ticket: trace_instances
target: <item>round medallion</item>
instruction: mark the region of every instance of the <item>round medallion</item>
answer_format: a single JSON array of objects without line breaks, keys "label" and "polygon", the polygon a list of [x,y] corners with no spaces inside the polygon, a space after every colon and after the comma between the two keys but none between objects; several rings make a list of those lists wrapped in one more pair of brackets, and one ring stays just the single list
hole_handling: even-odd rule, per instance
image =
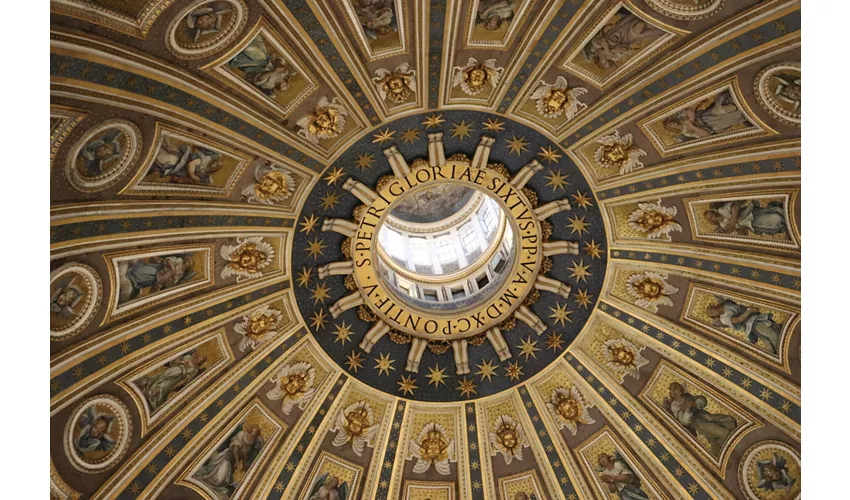
[{"label": "round medallion", "polygon": [[64,435],[65,452],[71,464],[77,469],[86,473],[98,473],[109,469],[118,463],[127,452],[132,434],[132,421],[130,412],[126,405],[115,396],[103,394],[92,397],[85,401],[74,410],[65,428]]},{"label": "round medallion", "polygon": [[184,59],[196,59],[206,57],[220,50],[234,39],[243,29],[247,21],[247,5],[241,0],[204,0],[194,3],[183,10],[174,18],[169,26],[166,40],[168,49],[177,56]]},{"label": "round medallion", "polygon": [[141,132],[134,124],[125,120],[111,120],[100,124],[91,130],[75,144],[66,164],[66,175],[72,186],[80,191],[87,192],[101,191],[115,184],[139,158],[141,146]]},{"label": "round medallion", "polygon": [[311,191],[299,216],[291,257],[295,294],[300,313],[317,342],[347,373],[382,391],[414,400],[448,401],[493,395],[521,383],[560,357],[585,324],[600,293],[605,274],[607,248],[602,217],[587,181],[556,143],[535,130],[501,116],[472,111],[446,110],[439,113],[406,116],[364,135],[331,165]]},{"label": "round medallion", "polygon": [[710,17],[718,13],[724,5],[726,0],[647,0],[648,4],[657,11],[669,17],[684,20],[690,20],[706,18]]},{"label": "round medallion", "polygon": [[795,500],[801,498],[801,465],[799,453],[780,441],[768,440],[755,444],[745,452],[739,467],[739,484],[748,499],[757,500]]},{"label": "round medallion", "polygon": [[801,67],[799,62],[783,62],[768,66],[759,72],[755,79],[755,94],[760,105],[772,116],[783,123],[797,127],[801,126]]},{"label": "round medallion", "polygon": [[95,316],[99,308],[102,297],[102,283],[95,270],[89,266],[77,263],[69,263],[59,268],[51,273],[50,290],[50,320],[51,340],[62,340],[73,336],[85,329]]}]

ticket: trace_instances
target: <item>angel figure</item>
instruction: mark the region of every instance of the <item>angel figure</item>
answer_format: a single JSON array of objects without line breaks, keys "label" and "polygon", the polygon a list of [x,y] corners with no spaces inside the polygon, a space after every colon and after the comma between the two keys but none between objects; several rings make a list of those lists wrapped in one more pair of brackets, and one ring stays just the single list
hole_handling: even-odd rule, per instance
[{"label": "angel figure", "polygon": [[167,179],[170,183],[183,184],[212,184],[212,175],[223,167],[220,153],[203,147],[175,141],[174,143],[167,140],[161,143],[154,159],[154,163],[150,168],[149,173]]},{"label": "angel figure", "polygon": [[596,142],[600,145],[594,153],[594,159],[599,166],[610,169],[618,169],[618,174],[623,175],[644,167],[640,157],[647,155],[646,151],[637,147],[633,142],[633,137],[631,133],[627,133],[620,137],[619,131],[614,130],[614,132],[599,137]]},{"label": "angel figure", "polygon": [[779,73],[772,76],[778,81],[775,91],[775,95],[777,99],[786,103],[792,107],[792,112],[796,112],[800,108],[802,95],[801,84],[801,75],[788,74],[784,73]]},{"label": "angel figure", "polygon": [[685,429],[695,436],[701,436],[706,439],[714,456],[719,456],[723,446],[737,427],[737,422],[733,416],[720,413],[714,413],[705,409],[708,404],[707,397],[700,395],[695,395],[688,392],[683,384],[678,382],[672,382],[669,386],[669,397],[665,397],[662,404]]},{"label": "angel figure", "polygon": [[710,97],[679,111],[664,119],[662,124],[665,129],[672,134],[675,143],[681,143],[753,126],[729,90],[725,90],[712,97]]},{"label": "angel figure", "polygon": [[484,29],[492,31],[497,30],[505,23],[510,22],[513,18],[516,12],[517,4],[517,0],[483,0],[478,4],[477,23],[482,25]]},{"label": "angel figure", "polygon": [[242,320],[234,326],[234,331],[243,336],[239,341],[238,346],[241,352],[253,350],[264,342],[278,334],[277,330],[281,325],[283,321],[283,312],[265,305],[243,316]]},{"label": "angel figure", "polygon": [[352,0],[353,6],[362,27],[367,38],[374,40],[379,36],[388,34],[392,32],[397,32],[398,28],[395,12],[394,0]]},{"label": "angel figure", "polygon": [[271,53],[267,49],[262,36],[258,36],[229,62],[230,67],[242,71],[246,80],[274,100],[277,92],[284,92],[289,89],[292,79],[296,73],[281,55]]},{"label": "angel figure", "polygon": [[506,465],[510,465],[514,459],[521,461],[523,460],[523,448],[528,446],[522,426],[516,422],[508,415],[501,415],[496,418],[494,425],[494,430],[489,433],[490,442],[494,449],[494,456],[497,452],[502,454]]},{"label": "angel figure", "polygon": [[582,54],[587,61],[604,70],[614,67],[622,60],[628,57],[634,50],[638,50],[648,43],[663,36],[664,32],[625,9],[622,9],[589,40],[582,50]]},{"label": "angel figure", "polygon": [[223,2],[217,2],[215,3],[206,3],[196,8],[189,12],[185,19],[187,33],[193,42],[197,43],[201,37],[218,33],[221,31],[224,15],[232,12],[230,5]]},{"label": "angel figure", "polygon": [[123,132],[118,129],[108,129],[101,135],[85,144],[79,154],[77,162],[79,173],[88,177],[96,177],[108,172],[116,163],[120,161],[124,153],[121,145],[121,141],[124,137]]},{"label": "angel figure", "polygon": [[585,400],[583,396],[576,386],[572,385],[569,389],[562,387],[558,387],[553,390],[550,399],[546,404],[548,410],[555,420],[559,430],[567,428],[574,437],[577,432],[578,424],[592,424],[596,422],[590,415],[588,409],[589,405]]},{"label": "angel figure", "polygon": [[415,78],[416,72],[410,68],[409,63],[402,63],[391,72],[385,68],[380,68],[375,71],[375,76],[372,80],[376,87],[378,93],[383,100],[389,100],[395,103],[403,103],[411,94],[416,92],[415,83]]},{"label": "angel figure", "polygon": [[184,253],[136,259],[129,262],[123,262],[119,263],[120,288],[120,303],[137,298],[146,289],[151,293],[170,288],[190,280],[195,276],[193,253]]},{"label": "angel figure", "polygon": [[791,477],[787,468],[786,459],[775,453],[774,452],[772,459],[760,460],[756,462],[758,469],[758,482],[756,487],[767,491],[782,490],[788,490],[795,484],[797,480]]},{"label": "angel figure", "polygon": [[348,483],[343,481],[340,485],[340,480],[337,476],[332,475],[328,472],[324,472],[318,476],[310,492],[309,500],[346,500],[348,492]]},{"label": "angel figure", "polygon": [[226,279],[234,275],[238,278],[258,278],[263,276],[262,270],[273,262],[275,254],[274,247],[260,236],[252,236],[243,238],[237,238],[235,245],[222,245],[220,249],[220,255],[227,263],[221,271],[221,278]]},{"label": "angel figure", "polygon": [[61,280],[51,296],[50,305],[50,310],[52,314],[57,314],[64,319],[69,319],[75,317],[77,313],[75,309],[82,299],[86,297],[87,293],[81,288],[76,283],[79,276],[75,275],[73,277]]},{"label": "angel figure", "polygon": [[373,411],[366,401],[361,400],[353,403],[338,413],[330,432],[337,432],[332,444],[338,447],[351,442],[353,451],[357,456],[361,456],[366,445],[373,447],[379,426],[374,421]]},{"label": "angel figure", "polygon": [[117,441],[110,434],[116,417],[107,413],[100,413],[96,411],[94,406],[90,406],[86,410],[78,424],[81,429],[74,443],[77,450],[80,454],[92,452],[100,452],[112,450]]},{"label": "angel figure", "polygon": [[243,423],[218,447],[210,458],[194,473],[194,477],[215,492],[219,499],[224,500],[229,499],[242,482],[248,470],[259,455],[264,445],[261,428],[257,425]]},{"label": "angel figure", "polygon": [[780,201],[770,201],[764,207],[758,200],[735,200],[710,203],[709,208],[702,214],[706,220],[716,226],[715,231],[726,234],[735,234],[745,236],[751,234],[759,236],[771,236],[787,232],[784,204]]},{"label": "angel figure", "polygon": [[306,404],[312,399],[316,390],[314,386],[316,373],[314,368],[308,362],[302,362],[284,366],[273,376],[270,382],[276,385],[267,392],[267,397],[272,400],[282,400],[282,412],[288,416],[296,405],[303,410]]},{"label": "angel figure", "polygon": [[715,326],[729,328],[734,331],[745,335],[751,343],[756,344],[761,340],[772,354],[778,354],[781,331],[781,326],[774,321],[772,313],[763,313],[758,308],[742,305],[730,299],[720,297],[716,297],[717,303],[708,306],[705,311],[709,317],[713,318]]},{"label": "angel figure", "polygon": [[178,392],[188,385],[205,371],[205,365],[207,361],[206,355],[197,351],[191,351],[167,363],[164,369],[153,375],[145,375],[135,382],[143,392],[145,398],[150,408],[150,413],[155,413],[161,406],[167,402],[172,395]]},{"label": "angel figure", "polygon": [[566,120],[572,119],[576,114],[580,108],[583,109],[587,108],[587,104],[580,102],[577,98],[589,92],[584,87],[576,87],[570,88],[566,79],[562,76],[558,76],[554,84],[548,84],[544,81],[540,81],[538,86],[530,96],[530,99],[536,100],[536,109],[539,114],[548,119],[556,118],[565,113]]},{"label": "angel figure", "polygon": [[303,116],[295,123],[299,129],[298,134],[304,137],[312,143],[317,145],[320,139],[331,139],[339,136],[345,127],[345,117],[349,114],[336,96],[330,101],[325,95],[320,99],[313,113]]},{"label": "angel figure", "polygon": [[290,197],[294,194],[295,182],[291,174],[284,168],[257,161],[253,174],[255,183],[244,188],[242,192],[242,200],[251,203],[255,203],[267,205],[272,205],[276,203],[281,203]]},{"label": "angel figure", "polygon": [[640,478],[634,472],[617,450],[613,455],[603,453],[598,456],[598,463],[599,467],[597,470],[600,480],[607,485],[609,492],[618,496],[619,500],[648,500],[649,496],[642,490]]},{"label": "angel figure", "polygon": [[463,92],[471,96],[478,95],[484,90],[484,86],[488,83],[495,87],[499,83],[504,67],[496,68],[496,58],[486,60],[481,64],[476,58],[469,57],[466,66],[461,67],[459,66],[453,68],[452,87],[460,86]]},{"label": "angel figure", "polygon": [[426,472],[432,465],[440,475],[450,475],[450,462],[456,462],[455,440],[447,438],[447,433],[444,427],[435,421],[424,426],[417,439],[409,442],[408,457],[417,459],[413,469],[413,473],[420,474]]}]

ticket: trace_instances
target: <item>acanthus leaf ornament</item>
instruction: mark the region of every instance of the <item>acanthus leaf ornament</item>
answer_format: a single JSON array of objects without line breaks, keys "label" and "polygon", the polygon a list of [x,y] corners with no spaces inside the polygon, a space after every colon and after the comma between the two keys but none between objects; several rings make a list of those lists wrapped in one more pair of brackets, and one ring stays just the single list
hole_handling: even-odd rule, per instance
[{"label": "acanthus leaf ornament", "polygon": [[295,124],[299,127],[298,134],[305,138],[313,144],[318,144],[319,140],[336,138],[341,134],[345,126],[345,117],[348,116],[348,112],[342,104],[339,99],[335,97],[331,100],[326,96],[320,98],[313,113],[301,117]]},{"label": "acanthus leaf ornament", "polygon": [[577,99],[588,92],[586,88],[580,87],[569,87],[567,80],[562,76],[558,76],[553,84],[549,84],[541,80],[536,88],[529,98],[536,101],[536,109],[539,114],[545,118],[552,119],[565,114],[566,120],[570,120],[578,113],[579,109],[587,109],[587,104],[581,102]]},{"label": "acanthus leaf ornament", "polygon": [[616,130],[609,134],[600,137],[595,141],[600,145],[596,150],[594,154],[594,159],[600,167],[607,169],[617,169],[620,175],[623,175],[644,167],[639,158],[647,155],[646,151],[635,146],[633,142],[633,138],[631,133],[627,133],[620,137],[619,131]]},{"label": "acanthus leaf ornament", "polygon": [[470,57],[465,66],[458,66],[453,68],[452,87],[460,86],[463,92],[471,96],[479,95],[484,89],[487,83],[494,87],[499,83],[504,68],[500,67],[496,68],[496,58],[488,59],[480,63],[477,59]]},{"label": "acanthus leaf ornament", "polygon": [[375,70],[375,76],[372,80],[376,87],[378,93],[383,100],[389,100],[397,104],[405,102],[411,94],[416,92],[415,82],[416,72],[410,68],[409,63],[402,63],[391,72],[389,70],[382,68]]},{"label": "acanthus leaf ornament", "polygon": [[683,227],[673,219],[677,214],[676,206],[664,207],[660,199],[654,202],[646,202],[638,203],[638,208],[631,212],[628,218],[628,224],[630,228],[640,233],[645,233],[648,239],[657,239],[667,235],[672,232],[681,232]]}]

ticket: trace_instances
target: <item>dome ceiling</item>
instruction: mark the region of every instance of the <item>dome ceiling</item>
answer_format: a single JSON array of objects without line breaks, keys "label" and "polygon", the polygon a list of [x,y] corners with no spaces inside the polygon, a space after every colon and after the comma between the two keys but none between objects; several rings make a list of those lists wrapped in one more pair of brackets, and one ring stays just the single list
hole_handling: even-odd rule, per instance
[{"label": "dome ceiling", "polygon": [[[255,0],[51,0],[51,496],[58,498],[484,499],[799,498],[801,483],[800,438],[800,4],[785,0],[458,1],[366,0],[271,1]],[[466,220],[476,192],[492,197],[506,215],[511,255],[456,271],[446,289],[466,300],[438,299],[428,308],[399,296],[377,260],[377,232],[392,211],[394,227],[427,225],[436,234],[444,220]],[[427,276],[415,283],[422,294],[432,284]]]}]

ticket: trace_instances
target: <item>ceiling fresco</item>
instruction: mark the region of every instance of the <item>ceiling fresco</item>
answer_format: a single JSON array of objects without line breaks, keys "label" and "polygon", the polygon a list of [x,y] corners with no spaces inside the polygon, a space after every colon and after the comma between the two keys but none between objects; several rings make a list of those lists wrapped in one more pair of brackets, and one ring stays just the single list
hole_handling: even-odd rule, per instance
[{"label": "ceiling fresco", "polygon": [[[419,2],[408,0],[51,0],[50,307],[51,499],[503,499],[797,499],[801,490],[800,288],[801,130],[800,2],[789,0],[470,0]],[[470,193],[453,202],[458,211],[478,191],[495,198],[513,229],[516,258],[483,299],[425,310],[385,289],[372,245],[387,214],[402,205],[406,221],[437,223],[451,214],[425,212],[403,194],[422,185]]]}]

